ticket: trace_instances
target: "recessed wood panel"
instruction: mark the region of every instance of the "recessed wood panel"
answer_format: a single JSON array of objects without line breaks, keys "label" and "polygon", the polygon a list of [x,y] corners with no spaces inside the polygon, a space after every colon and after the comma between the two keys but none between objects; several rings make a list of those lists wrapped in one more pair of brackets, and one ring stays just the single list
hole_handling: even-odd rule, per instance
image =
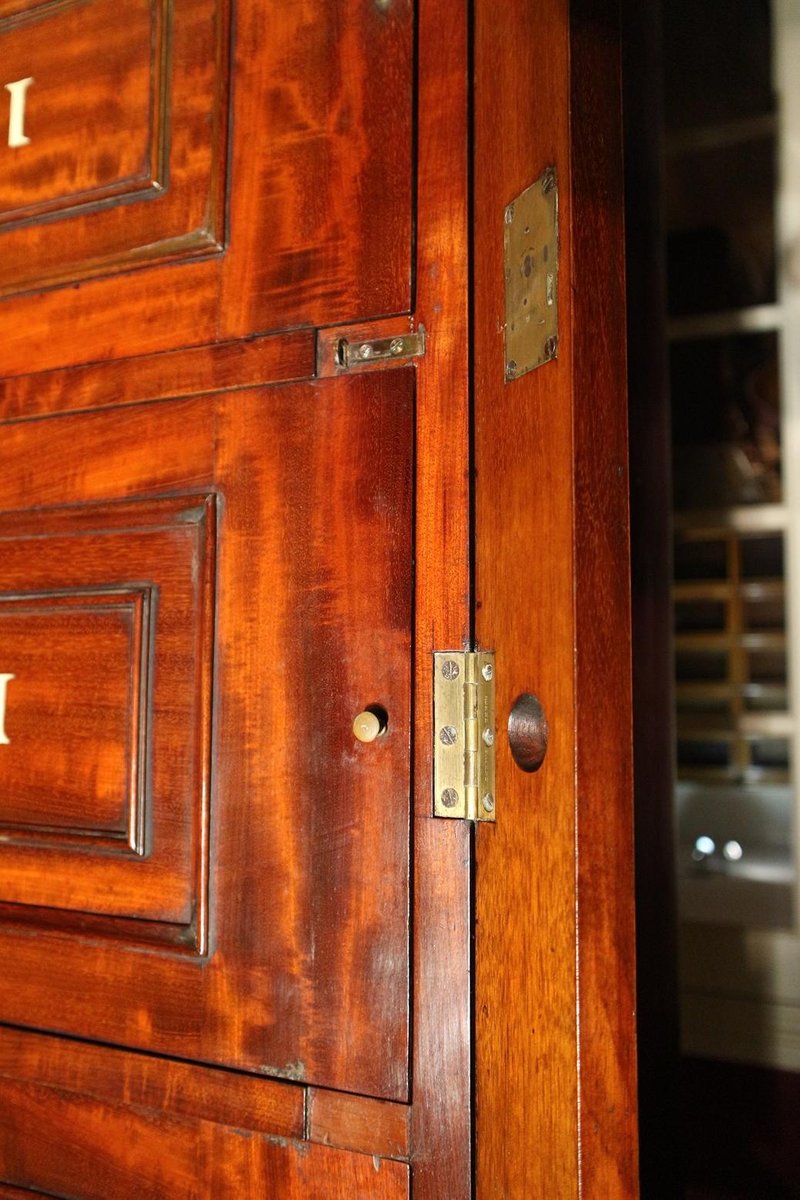
[{"label": "recessed wood panel", "polygon": [[157,503],[46,509],[0,516],[0,657],[4,677],[4,744],[0,745],[0,909],[6,918],[35,924],[56,919],[100,922],[98,928],[126,936],[113,919],[137,919],[144,933],[194,945],[204,905],[206,864],[200,848],[206,841],[215,497],[190,496]]},{"label": "recessed wood panel", "polygon": [[[63,0],[59,5],[40,4],[14,16],[0,18],[4,92],[0,112],[9,125],[9,135],[0,151],[0,230],[48,214],[63,214],[112,197],[163,189],[165,183],[163,91],[167,64],[164,0],[123,0],[124,21],[120,19],[121,0]],[[15,107],[19,109],[16,136],[12,127]]]},{"label": "recessed wood panel", "polygon": [[[17,56],[13,82],[33,78],[25,97],[25,146],[6,146],[11,98],[0,81],[0,210],[9,210],[9,224],[0,229],[0,333],[3,339],[3,374],[11,375],[216,343],[279,330],[342,324],[412,310],[414,13],[412,0],[295,0],[284,4],[239,0],[230,37],[228,0],[118,0],[111,28],[106,28],[111,0],[64,0],[75,7],[22,5],[29,27],[82,21],[95,29],[93,40],[70,32],[58,50],[47,44],[36,61]],[[56,147],[40,104],[51,56],[75,65],[75,78],[57,98],[64,134]],[[31,44],[14,0],[0,1],[0,62],[9,39],[15,46]],[[119,75],[123,91],[109,105],[121,122],[112,150],[100,156],[92,147],[105,143],[107,92]],[[145,18],[152,33],[145,80],[142,35]],[[42,167],[21,174],[35,150]],[[440,237],[449,238],[452,226],[445,221]],[[21,206],[35,205],[20,222]]]},{"label": "recessed wood panel", "polygon": [[4,663],[3,732],[0,763],[3,795],[0,804],[0,840],[22,844],[58,844],[86,838],[108,850],[144,852],[144,773],[149,701],[147,681],[149,668],[151,588],[143,587],[135,591],[109,589],[105,592],[0,596],[0,660]]},{"label": "recessed wood panel", "polygon": [[217,1121],[183,1118],[126,1104],[115,1105],[33,1084],[0,1079],[0,1173],[5,1181],[69,1200],[139,1200],[143,1195],[156,1200],[205,1200],[209,1197],[235,1197],[239,1200],[331,1200],[335,1197],[352,1197],[361,1200],[407,1200],[409,1193],[409,1167],[404,1163],[300,1141],[241,1131]]},{"label": "recessed wood panel", "polygon": [[29,3],[20,10],[0,14],[0,248],[0,294],[9,294],[114,271],[134,263],[218,252],[223,238],[222,195],[225,181],[226,73],[223,54],[226,35],[225,0],[58,0],[54,3]]}]

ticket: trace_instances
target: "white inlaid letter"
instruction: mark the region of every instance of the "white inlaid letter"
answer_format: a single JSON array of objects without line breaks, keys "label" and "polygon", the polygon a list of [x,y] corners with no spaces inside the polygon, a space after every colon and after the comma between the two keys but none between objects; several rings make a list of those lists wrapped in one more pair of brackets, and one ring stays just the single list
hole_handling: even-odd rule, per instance
[{"label": "white inlaid letter", "polygon": [[5,722],[6,704],[8,683],[16,678],[14,674],[4,674],[0,673],[0,745],[6,745],[10,744],[10,740],[6,734],[5,727]]},{"label": "white inlaid letter", "polygon": [[34,81],[33,76],[6,84],[5,89],[10,93],[10,104],[8,128],[8,146],[14,148],[25,146],[30,143],[30,138],[25,135],[25,118],[26,98],[28,89]]}]

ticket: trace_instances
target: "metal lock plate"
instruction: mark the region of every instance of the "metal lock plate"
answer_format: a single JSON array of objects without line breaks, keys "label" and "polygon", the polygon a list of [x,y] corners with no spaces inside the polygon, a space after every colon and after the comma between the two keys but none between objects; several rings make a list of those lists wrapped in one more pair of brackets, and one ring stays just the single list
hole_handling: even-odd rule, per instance
[{"label": "metal lock plate", "polygon": [[558,191],[555,170],[549,167],[537,181],[520,194],[505,210],[504,223],[505,313],[505,372],[507,383],[556,357],[558,346]]},{"label": "metal lock plate", "polygon": [[495,821],[495,707],[494,652],[452,652],[434,653],[434,812],[436,816],[484,821]]}]

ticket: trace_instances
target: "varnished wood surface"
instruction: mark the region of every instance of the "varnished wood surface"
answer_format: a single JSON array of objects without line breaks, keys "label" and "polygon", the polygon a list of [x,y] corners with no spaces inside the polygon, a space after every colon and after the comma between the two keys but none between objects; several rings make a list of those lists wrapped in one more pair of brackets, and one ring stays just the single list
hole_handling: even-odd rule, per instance
[{"label": "varnished wood surface", "polygon": [[[0,759],[4,838],[0,900],[34,924],[46,910],[134,918],[155,923],[169,941],[169,926],[184,927],[174,938],[202,942],[205,925],[207,878],[207,811],[216,508],[215,498],[202,494],[144,504],[78,505],[0,515],[0,632],[4,660],[14,675],[6,705],[7,744]],[[130,628],[116,629],[117,639],[109,644],[108,622],[128,610]]]},{"label": "varnished wood surface", "polygon": [[[187,21],[181,4],[175,6],[177,70],[197,82],[194,90],[180,94],[191,129],[177,156],[188,176],[205,157],[220,194],[203,208],[203,189],[197,182],[181,201],[181,219],[166,242],[150,241],[141,252],[191,256],[178,266],[146,266],[109,279],[91,278],[79,285],[17,296],[0,311],[3,348],[2,375],[16,375],[212,343],[295,326],[331,325],[410,311],[412,303],[412,204],[413,14],[410,0],[385,5],[357,0],[299,0],[267,9],[259,0],[245,0],[237,6],[233,51],[233,108],[228,101],[225,0],[219,0],[216,18],[206,19],[195,4]],[[134,222],[140,232],[181,191],[174,186],[145,201],[112,205],[87,217],[89,233]],[[46,234],[61,255],[81,249],[74,219],[29,226],[24,232],[30,256]],[[98,257],[109,251],[104,242],[80,277],[103,269]],[[221,193],[226,186],[230,199],[225,228],[219,225]],[[214,107],[210,125],[202,110],[202,99],[211,95]],[[196,234],[212,221],[215,231],[207,245]],[[229,163],[223,136],[230,119],[232,143]],[[205,261],[190,261],[196,253],[215,256]]]},{"label": "varnished wood surface", "polygon": [[[236,13],[227,248],[217,257],[13,299],[3,310],[0,509],[93,507],[124,498],[209,495],[219,504],[212,771],[198,862],[209,864],[204,940],[177,953],[132,939],[132,918],[98,931],[78,924],[67,937],[53,907],[35,938],[0,910],[0,1016],[7,1021],[148,1052],[89,1047],[91,1054],[125,1056],[123,1068],[89,1057],[81,1068],[56,1038],[53,1075],[40,1055],[27,1075],[0,1073],[0,1178],[78,1200],[133,1195],[399,1198],[408,1194],[408,1167],[385,1159],[411,1155],[415,1200],[469,1200],[472,1189],[472,829],[431,817],[431,651],[470,643],[470,433],[469,6],[420,0],[414,75],[412,4],[297,0],[276,8],[243,0]],[[572,221],[603,221],[587,200],[571,215],[572,154],[567,112],[574,99],[565,0],[547,0],[534,25],[524,0],[499,8],[477,8],[475,357],[477,464],[475,637],[498,650],[500,710],[526,689],[540,694],[554,731],[543,771],[525,780],[500,751],[498,828],[479,831],[477,868],[477,1183],[479,1199],[578,1196],[580,1162],[587,1196],[628,1196],[613,1170],[627,1149],[621,1077],[627,1065],[610,1005],[596,990],[602,948],[624,965],[612,981],[623,992],[626,936],[614,947],[601,905],[615,906],[603,860],[595,924],[576,927],[575,907],[593,883],[576,874],[575,839],[618,836],[616,804],[606,819],[591,788],[576,823],[575,721],[591,735],[598,674],[595,631],[574,616],[576,595],[600,581],[600,609],[614,602],[600,569],[616,570],[618,547],[594,549],[573,578],[573,478],[583,466],[592,427],[574,398],[596,381],[573,355],[570,314]],[[509,198],[554,162],[563,180],[562,342],[559,362],[505,389],[502,356],[502,211]],[[413,368],[312,381],[314,326],[375,328],[426,327],[427,353]],[[387,707],[388,733],[370,746],[352,743],[351,718],[369,703]],[[617,342],[599,370],[603,404],[614,407]],[[619,447],[619,424],[601,428],[599,473]],[[579,1142],[578,1054],[586,1083],[583,1143]],[[296,1082],[312,1085],[299,1132]],[[579,485],[589,513],[598,479],[590,472]],[[585,981],[576,976],[576,936],[590,961]],[[616,517],[624,477],[607,502]],[[586,1020],[576,1035],[578,987]]]},{"label": "varnished wood surface", "polygon": [[29,1200],[32,1195],[42,1196],[47,1194],[40,1191],[34,1193],[29,1189],[24,1189],[2,1184],[0,1184],[0,1196],[5,1200]]},{"label": "varnished wood surface", "polygon": [[415,739],[414,977],[412,1149],[415,1200],[467,1200],[471,1191],[471,1027],[470,960],[471,923],[471,831],[465,823],[433,820],[431,775],[433,731],[431,670],[433,650],[465,647],[470,636],[469,549],[469,423],[470,419],[468,206],[469,86],[469,6],[423,0],[419,7],[416,319],[427,332],[426,356],[417,366],[416,646]]},{"label": "varnished wood surface", "polygon": [[241,1130],[235,1126],[126,1105],[116,1105],[34,1084],[4,1079],[0,1081],[0,1170],[8,1182],[76,1200],[126,1200],[144,1196],[157,1200],[205,1200],[209,1196],[255,1198],[278,1196],[283,1200],[329,1200],[333,1197],[357,1196],[369,1200],[400,1200],[409,1196],[407,1164]]},{"label": "varnished wood surface", "polygon": [[307,1102],[307,1135],[309,1140],[336,1147],[342,1147],[388,1158],[406,1159],[409,1155],[409,1106],[310,1087]]},{"label": "varnished wood surface", "polygon": [[301,1139],[380,1158],[408,1159],[410,1107],[366,1097],[266,1079],[244,1073],[192,1064],[0,1025],[0,1097],[6,1080],[38,1085],[112,1106],[163,1113],[172,1118],[194,1118],[276,1138]]},{"label": "varnished wood surface", "polygon": [[[0,1011],[6,1021],[403,1101],[408,1089],[409,725],[410,700],[412,373],[400,372],[75,415],[5,425],[0,508],[19,513],[36,505],[38,521],[68,496],[89,523],[93,507],[113,499],[209,489],[219,497],[215,710],[216,738],[208,836],[192,852],[199,862],[210,856],[208,960],[133,947],[126,929],[102,939],[62,935],[51,923],[32,939],[16,923],[3,924]],[[373,702],[389,712],[388,732],[373,745],[356,743],[351,728],[354,715]],[[72,890],[91,886],[75,862],[73,884],[61,880],[61,903],[68,907]],[[30,866],[32,879],[47,879],[44,851]],[[154,759],[154,774],[170,768],[162,753]],[[202,788],[194,789],[194,812],[207,801]],[[46,899],[58,908],[58,891]]]},{"label": "varnished wood surface", "polygon": [[304,1089],[298,1085],[280,1083],[247,1075],[152,1057],[0,1026],[0,1081],[13,1080],[49,1088],[109,1104],[151,1110],[175,1118],[197,1118],[276,1137],[302,1138],[304,1134]]},{"label": "varnished wood surface", "polygon": [[[92,5],[27,6],[28,11],[0,18],[0,43],[6,78],[33,77],[26,96],[25,132],[30,144],[5,149],[0,158],[0,214],[4,251],[0,274],[0,293],[9,295],[123,270],[143,261],[178,259],[219,252],[224,235],[224,199],[228,107],[227,52],[228,0],[176,0],[168,6],[157,0],[100,0]],[[61,292],[62,321],[71,292]]]},{"label": "varnished wood surface", "polygon": [[315,373],[315,341],[312,331],[298,331],[289,333],[169,352],[119,361],[111,360],[84,367],[0,379],[0,421],[131,404],[312,378]]},{"label": "varnished wood surface", "polygon": [[[498,722],[504,721],[517,694],[534,691],[547,714],[551,737],[540,772],[525,776],[500,738],[497,755],[497,823],[477,830],[476,923],[476,1107],[477,1189],[482,1200],[498,1197],[632,1197],[636,1191],[630,792],[630,708],[627,643],[628,634],[621,204],[617,157],[619,111],[611,5],[577,6],[550,0],[536,8],[515,0],[499,9],[479,3],[476,10],[475,93],[476,634],[479,645],[496,648]],[[549,167],[558,175],[560,224],[559,342],[557,359],[510,383],[504,381],[504,207]]]},{"label": "varnished wood surface", "polygon": [[[390,5],[356,0],[299,0],[272,7],[250,0],[239,6],[234,61],[235,80],[230,249],[222,277],[219,328],[225,338],[301,324],[330,325],[407,311],[411,308],[412,103],[413,10],[411,0],[394,0]],[[257,130],[257,147],[247,132]]]}]

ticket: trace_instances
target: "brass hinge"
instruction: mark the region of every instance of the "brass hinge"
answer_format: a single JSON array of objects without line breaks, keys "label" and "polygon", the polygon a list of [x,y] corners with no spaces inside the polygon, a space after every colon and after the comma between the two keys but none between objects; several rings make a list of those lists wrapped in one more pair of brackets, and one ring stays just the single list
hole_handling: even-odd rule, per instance
[{"label": "brass hinge", "polygon": [[434,815],[442,817],[491,822],[495,820],[495,670],[494,651],[448,651],[434,653]]}]

